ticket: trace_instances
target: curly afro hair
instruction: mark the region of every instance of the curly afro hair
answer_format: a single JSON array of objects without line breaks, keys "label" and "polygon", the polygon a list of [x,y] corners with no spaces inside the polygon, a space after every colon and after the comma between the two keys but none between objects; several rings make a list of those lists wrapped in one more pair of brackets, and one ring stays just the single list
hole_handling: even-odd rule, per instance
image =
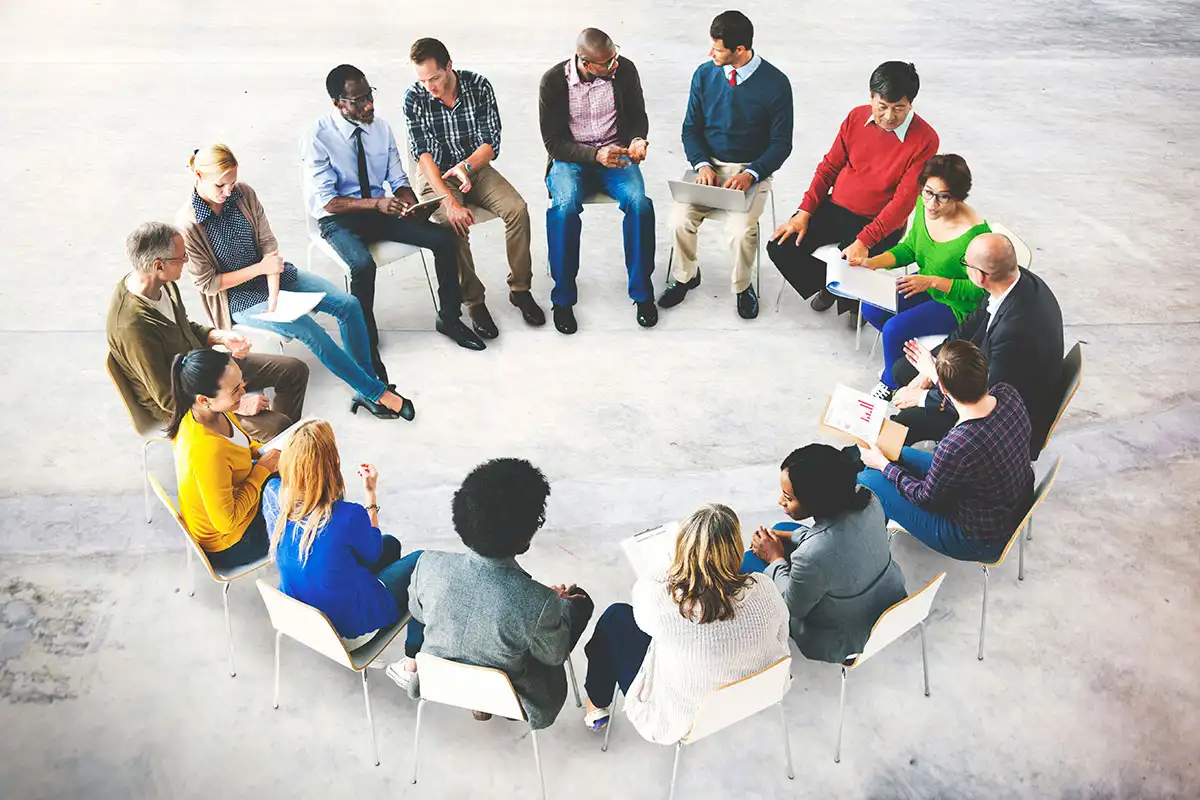
[{"label": "curly afro hair", "polygon": [[464,544],[480,555],[491,558],[508,558],[526,551],[533,536],[544,524],[546,500],[550,493],[550,487],[543,473],[526,460],[513,458],[500,458],[485,462],[470,472],[454,495],[452,505],[453,524]]}]

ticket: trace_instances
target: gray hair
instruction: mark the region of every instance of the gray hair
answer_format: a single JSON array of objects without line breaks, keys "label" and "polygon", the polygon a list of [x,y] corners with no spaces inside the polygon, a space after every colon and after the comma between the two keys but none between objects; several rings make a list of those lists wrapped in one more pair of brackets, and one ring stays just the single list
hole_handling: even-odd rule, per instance
[{"label": "gray hair", "polygon": [[143,273],[150,273],[156,260],[167,260],[174,257],[174,240],[180,233],[176,228],[168,224],[160,222],[149,222],[141,225],[128,235],[126,242],[126,250],[128,258],[137,271]]}]

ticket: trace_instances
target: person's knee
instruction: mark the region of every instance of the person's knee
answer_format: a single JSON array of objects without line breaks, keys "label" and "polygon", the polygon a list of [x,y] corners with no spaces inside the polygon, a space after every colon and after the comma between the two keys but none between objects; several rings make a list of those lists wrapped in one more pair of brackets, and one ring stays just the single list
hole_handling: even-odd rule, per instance
[{"label": "person's knee", "polygon": [[529,223],[528,207],[524,199],[519,196],[517,196],[504,208],[499,216],[505,221],[506,225],[523,224],[528,227]]},{"label": "person's knee", "polygon": [[625,200],[624,205],[624,213],[644,218],[653,216],[654,210],[652,200],[642,192],[628,196]]},{"label": "person's knee", "polygon": [[668,219],[668,225],[672,231],[691,233],[698,231],[699,225],[699,221],[693,217],[688,206],[681,204],[675,204],[673,207]]},{"label": "person's knee", "polygon": [[608,626],[620,622],[633,619],[632,606],[627,603],[613,603],[606,608],[597,622],[597,628],[601,625]]}]

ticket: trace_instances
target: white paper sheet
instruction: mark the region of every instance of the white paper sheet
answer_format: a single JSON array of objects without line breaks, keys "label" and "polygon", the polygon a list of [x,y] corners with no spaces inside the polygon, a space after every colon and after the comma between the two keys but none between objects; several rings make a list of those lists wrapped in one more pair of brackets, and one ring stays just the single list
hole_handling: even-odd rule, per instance
[{"label": "white paper sheet", "polygon": [[907,269],[877,270],[850,266],[848,262],[842,258],[840,249],[835,245],[826,245],[815,249],[813,256],[827,263],[826,284],[829,291],[838,296],[861,300],[871,305],[893,312],[897,309],[896,279],[907,273]]},{"label": "white paper sheet", "polygon": [[835,388],[825,415],[822,421],[825,425],[853,436],[871,444],[876,443],[889,407],[889,402],[839,384]]},{"label": "white paper sheet", "polygon": [[310,312],[325,298],[325,292],[302,292],[280,291],[275,312],[265,312],[253,315],[255,318],[265,321],[283,323],[293,322],[301,316]]},{"label": "white paper sheet", "polygon": [[266,452],[270,450],[282,450],[286,445],[297,428],[304,423],[309,421],[314,418],[303,418],[290,426],[263,445],[259,452]]},{"label": "white paper sheet", "polygon": [[679,527],[678,522],[673,521],[636,534],[621,541],[621,545],[636,574],[640,578],[649,576],[670,565],[672,560]]}]

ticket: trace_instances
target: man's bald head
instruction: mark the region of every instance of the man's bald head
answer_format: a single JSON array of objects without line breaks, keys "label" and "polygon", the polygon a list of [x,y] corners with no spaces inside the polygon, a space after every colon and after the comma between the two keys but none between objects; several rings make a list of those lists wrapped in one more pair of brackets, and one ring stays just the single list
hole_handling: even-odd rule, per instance
[{"label": "man's bald head", "polygon": [[608,34],[596,28],[584,28],[577,38],[576,49],[578,55],[586,57],[597,57],[593,60],[602,60],[606,57],[610,57],[614,54],[615,46]]},{"label": "man's bald head", "polygon": [[964,258],[968,264],[986,273],[991,282],[1006,283],[1018,274],[1018,265],[1015,249],[1009,237],[996,233],[988,233],[975,237],[969,244]]}]

